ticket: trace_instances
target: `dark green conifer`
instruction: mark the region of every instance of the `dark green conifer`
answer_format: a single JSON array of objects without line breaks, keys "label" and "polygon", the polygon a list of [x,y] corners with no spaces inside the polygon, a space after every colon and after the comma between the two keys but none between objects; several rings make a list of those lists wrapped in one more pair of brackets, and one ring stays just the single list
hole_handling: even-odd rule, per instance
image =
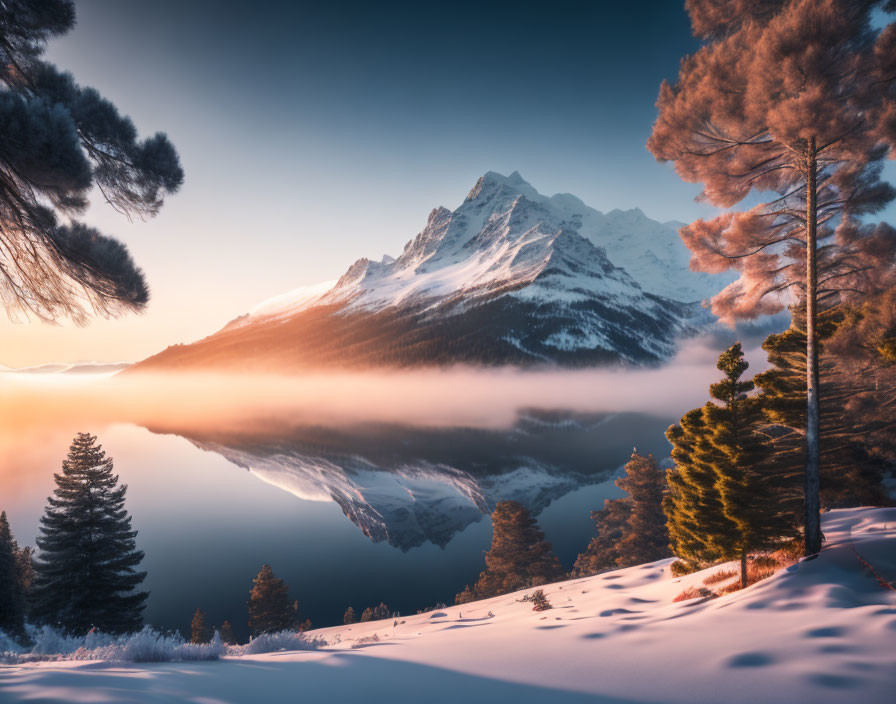
[{"label": "dark green conifer", "polygon": [[765,421],[760,402],[748,395],[754,383],[740,379],[748,367],[739,342],[721,354],[717,367],[726,375],[721,381],[710,386],[710,394],[719,403],[711,403],[686,415],[681,426],[674,426],[666,433],[674,447],[673,454],[677,466],[669,473],[670,492],[665,504],[669,520],[669,532],[677,555],[691,565],[698,565],[720,559],[739,559],[741,564],[741,586],[747,583],[747,558],[750,553],[771,548],[795,536],[797,517],[796,487],[788,485],[789,472],[777,461],[769,437],[762,431]]},{"label": "dark green conifer", "polygon": [[718,560],[730,550],[730,546],[720,546],[713,537],[723,532],[727,524],[716,483],[717,478],[710,461],[713,450],[708,438],[709,434],[705,421],[706,408],[702,407],[688,412],[682,417],[680,425],[670,426],[665,435],[673,447],[671,455],[675,463],[667,472],[668,492],[663,503],[672,550],[690,571]]},{"label": "dark green conifer", "polygon": [[14,637],[24,636],[25,612],[25,592],[22,572],[19,561],[21,552],[12,534],[5,511],[0,513],[0,630]]},{"label": "dark green conifer", "polygon": [[357,620],[355,612],[352,606],[349,606],[345,612],[343,621],[345,625],[354,624]]},{"label": "dark green conifer", "polygon": [[275,577],[270,566],[264,564],[253,581],[253,585],[248,603],[250,632],[252,636],[296,628],[298,620],[298,603],[290,601],[287,586],[282,579]]},{"label": "dark green conifer", "polygon": [[55,474],[56,488],[43,517],[37,544],[40,552],[34,563],[31,616],[34,622],[53,625],[73,634],[83,634],[94,628],[111,634],[140,630],[147,592],[136,591],[147,573],[136,570],[145,555],[135,545],[136,531],[131,530],[131,519],[124,506],[127,486],[118,484],[118,476],[113,473],[113,462],[96,443],[97,438],[87,433],[79,433],[73,442],[60,474]]},{"label": "dark green conifer", "polygon": [[[879,457],[876,432],[882,428],[891,427],[892,410],[886,409],[893,397],[893,384],[881,387],[881,365],[868,364],[866,359],[854,369],[848,363],[855,352],[880,345],[878,335],[869,334],[865,317],[878,299],[870,297],[866,306],[839,306],[820,315],[818,323],[820,383],[820,500],[823,507],[832,508],[861,505],[887,505],[891,502],[882,482],[889,462]],[[772,366],[755,377],[756,386],[761,390],[760,401],[769,421],[780,426],[773,443],[782,468],[786,466],[794,477],[801,478],[805,465],[806,452],[804,432],[807,410],[805,377],[806,357],[805,308],[793,307],[791,326],[782,333],[770,335],[762,345]],[[883,314],[879,332],[886,333],[887,316],[893,317],[891,310]],[[831,352],[828,347],[832,339],[847,350]],[[882,299],[892,306],[893,296]],[[852,336],[851,329],[861,332]]]}]

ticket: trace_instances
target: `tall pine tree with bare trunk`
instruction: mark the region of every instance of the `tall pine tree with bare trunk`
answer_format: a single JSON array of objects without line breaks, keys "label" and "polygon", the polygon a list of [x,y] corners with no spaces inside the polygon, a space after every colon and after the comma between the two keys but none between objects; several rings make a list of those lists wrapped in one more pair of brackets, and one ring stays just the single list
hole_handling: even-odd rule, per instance
[{"label": "tall pine tree with bare trunk", "polygon": [[702,198],[725,209],[744,201],[751,193],[777,195],[758,205],[685,226],[680,234],[693,253],[692,267],[712,273],[734,268],[741,276],[712,300],[713,311],[728,321],[783,310],[789,291],[806,307],[805,548],[808,555],[821,549],[819,486],[819,382],[817,312],[856,292],[880,289],[892,284],[896,234],[890,226],[865,224],[863,217],[881,210],[894,196],[893,188],[880,180],[882,162],[896,144],[896,40],[892,24],[880,32],[871,25],[872,13],[879,8],[892,12],[896,3],[879,0],[689,0],[686,4],[695,33],[706,41],[696,53],[683,60],[676,85],[662,84],[658,100],[658,117],[647,146],[659,160],[673,161],[682,179],[703,184]]}]

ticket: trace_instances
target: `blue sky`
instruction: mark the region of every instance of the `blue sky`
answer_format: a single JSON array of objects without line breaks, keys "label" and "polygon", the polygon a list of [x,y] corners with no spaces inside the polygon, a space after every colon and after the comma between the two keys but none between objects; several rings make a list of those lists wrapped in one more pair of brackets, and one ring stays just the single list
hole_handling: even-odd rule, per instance
[{"label": "blue sky", "polygon": [[644,147],[655,115],[654,102],[661,79],[675,77],[681,56],[696,49],[681,2],[425,2],[403,3],[195,0],[81,0],[75,30],[50,44],[49,56],[83,83],[95,86],[134,119],[141,132],[167,131],[182,156],[186,185],[152,222],[132,224],[98,202],[84,219],[125,240],[147,275],[154,296],[145,315],[95,323],[86,329],[0,323],[6,349],[0,362],[15,366],[52,360],[136,360],[171,344],[205,336],[261,300],[291,288],[337,277],[358,257],[396,253],[423,227],[428,211],[437,206],[456,207],[481,173],[518,171],[542,193],[571,192],[599,210],[639,207],[656,220],[689,220],[711,211],[692,201],[699,188],[679,181],[669,165],[658,164]]}]

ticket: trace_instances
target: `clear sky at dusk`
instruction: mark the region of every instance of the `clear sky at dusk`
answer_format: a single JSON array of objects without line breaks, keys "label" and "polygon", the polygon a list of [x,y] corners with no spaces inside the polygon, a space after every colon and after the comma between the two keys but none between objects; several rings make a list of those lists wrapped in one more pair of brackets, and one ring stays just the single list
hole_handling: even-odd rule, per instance
[{"label": "clear sky at dusk", "polygon": [[0,363],[15,366],[61,360],[137,360],[171,344],[205,336],[261,300],[294,287],[337,277],[358,257],[398,253],[437,205],[455,208],[482,172],[519,170],[541,193],[571,192],[599,210],[639,207],[656,220],[690,220],[710,210],[692,201],[699,188],[681,183],[669,166],[656,163],[644,147],[655,115],[654,102],[661,79],[674,77],[681,57],[696,48],[681,2],[422,3],[81,0],[75,30],[50,44],[49,57],[86,84],[95,86],[134,119],[142,134],[165,130],[179,150],[186,173],[186,184],[153,221],[132,224],[98,201],[83,219],[127,241],[154,294],[145,315],[95,323],[84,329],[0,322]]}]

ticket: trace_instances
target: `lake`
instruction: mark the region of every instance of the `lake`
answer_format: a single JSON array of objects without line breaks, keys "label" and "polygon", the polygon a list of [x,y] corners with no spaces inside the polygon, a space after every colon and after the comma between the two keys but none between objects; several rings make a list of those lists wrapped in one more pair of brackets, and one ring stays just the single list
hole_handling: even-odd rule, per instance
[{"label": "lake", "polygon": [[[621,493],[612,481],[634,448],[664,459],[670,449],[663,432],[687,410],[705,403],[708,384],[717,380],[718,340],[708,339],[684,347],[676,358],[661,368],[602,369],[529,372],[505,369],[464,369],[345,373],[302,377],[170,375],[162,377],[0,373],[0,508],[6,510],[18,543],[33,545],[45,504],[73,436],[81,430],[96,434],[128,489],[127,502],[148,575],[146,620],[157,627],[187,631],[195,608],[202,608],[213,625],[229,619],[239,637],[247,637],[247,600],[253,577],[265,562],[286,581],[303,614],[319,627],[340,623],[349,604],[357,613],[382,601],[405,615],[452,599],[481,572],[492,535],[488,515],[498,500],[517,500],[529,507],[567,568],[595,534],[589,513]],[[756,370],[766,366],[764,353],[754,348],[749,354]]]}]

